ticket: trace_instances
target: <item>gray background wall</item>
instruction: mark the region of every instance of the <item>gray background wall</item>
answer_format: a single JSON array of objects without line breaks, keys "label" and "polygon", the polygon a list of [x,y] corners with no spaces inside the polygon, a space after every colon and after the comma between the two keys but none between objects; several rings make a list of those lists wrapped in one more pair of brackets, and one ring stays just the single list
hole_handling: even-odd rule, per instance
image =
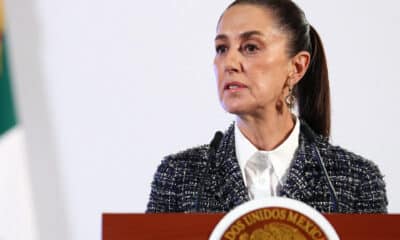
[{"label": "gray background wall", "polygon": [[[209,142],[215,130],[224,130],[234,117],[223,112],[217,100],[212,64],[214,53],[213,41],[217,19],[230,1],[216,1],[170,0],[166,1],[30,0],[6,0],[8,30],[16,90],[23,124],[26,130],[31,159],[30,170],[34,194],[34,202],[41,239],[99,239],[101,231],[101,213],[106,212],[143,212],[147,201],[153,174],[163,156],[191,146]],[[331,80],[333,113],[332,142],[340,145],[375,161],[385,175],[391,212],[400,212],[400,195],[396,189],[399,165],[397,158],[400,113],[397,105],[399,84],[398,69],[398,57],[400,53],[399,12],[400,3],[394,0],[374,1],[324,1],[298,0],[298,4],[304,9],[310,21],[319,32],[325,44]]]}]

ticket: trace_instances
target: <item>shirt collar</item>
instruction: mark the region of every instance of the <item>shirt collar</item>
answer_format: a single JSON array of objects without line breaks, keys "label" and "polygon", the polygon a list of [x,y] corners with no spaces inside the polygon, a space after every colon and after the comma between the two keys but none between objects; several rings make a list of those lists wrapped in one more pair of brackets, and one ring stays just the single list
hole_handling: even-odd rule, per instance
[{"label": "shirt collar", "polygon": [[295,124],[294,128],[284,142],[274,149],[269,151],[259,151],[241,132],[236,123],[235,124],[234,135],[235,133],[235,145],[237,158],[242,172],[242,175],[245,176],[244,172],[244,168],[247,162],[256,152],[260,152],[268,157],[271,162],[275,172],[280,180],[285,177],[299,143],[300,126],[300,122],[296,115],[294,116],[295,120]]}]

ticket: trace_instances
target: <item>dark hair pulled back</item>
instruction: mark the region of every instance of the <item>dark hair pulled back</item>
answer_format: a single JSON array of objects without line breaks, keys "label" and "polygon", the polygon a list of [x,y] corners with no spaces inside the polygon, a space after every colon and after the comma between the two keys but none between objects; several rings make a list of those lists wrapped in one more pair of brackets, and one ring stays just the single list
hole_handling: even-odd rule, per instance
[{"label": "dark hair pulled back", "polygon": [[330,95],[328,73],[326,59],[323,46],[320,38],[317,32],[308,22],[303,11],[291,0],[236,0],[227,8],[241,4],[249,4],[264,7],[271,11],[276,20],[279,27],[288,34],[289,39],[288,44],[288,52],[289,56],[294,56],[301,51],[308,51],[311,56],[310,63],[306,73],[298,84],[294,88],[298,104],[299,117],[305,121],[317,134],[321,134],[325,137],[329,137],[330,133]]}]

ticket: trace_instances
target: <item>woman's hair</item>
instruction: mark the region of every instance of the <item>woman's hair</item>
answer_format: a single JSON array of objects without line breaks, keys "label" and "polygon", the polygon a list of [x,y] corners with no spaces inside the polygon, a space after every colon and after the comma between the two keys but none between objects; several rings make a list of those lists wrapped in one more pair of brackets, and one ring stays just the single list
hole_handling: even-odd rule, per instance
[{"label": "woman's hair", "polygon": [[304,76],[294,89],[298,104],[299,117],[303,119],[315,132],[329,138],[330,132],[330,95],[328,73],[327,65],[323,46],[320,38],[317,32],[308,22],[303,11],[291,0],[235,0],[227,9],[233,6],[241,4],[249,4],[263,7],[271,11],[279,28],[288,34],[288,52],[291,57],[296,55],[299,51],[307,51],[311,54],[310,64]]}]

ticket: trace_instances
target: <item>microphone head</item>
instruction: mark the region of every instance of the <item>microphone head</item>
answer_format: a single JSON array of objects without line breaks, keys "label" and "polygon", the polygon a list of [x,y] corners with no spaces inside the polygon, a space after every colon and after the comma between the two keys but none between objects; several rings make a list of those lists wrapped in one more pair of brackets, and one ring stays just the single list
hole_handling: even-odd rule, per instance
[{"label": "microphone head", "polygon": [[210,148],[215,150],[215,148],[216,150],[218,146],[221,140],[222,140],[223,134],[221,131],[217,131],[214,136],[211,142],[210,143]]}]

